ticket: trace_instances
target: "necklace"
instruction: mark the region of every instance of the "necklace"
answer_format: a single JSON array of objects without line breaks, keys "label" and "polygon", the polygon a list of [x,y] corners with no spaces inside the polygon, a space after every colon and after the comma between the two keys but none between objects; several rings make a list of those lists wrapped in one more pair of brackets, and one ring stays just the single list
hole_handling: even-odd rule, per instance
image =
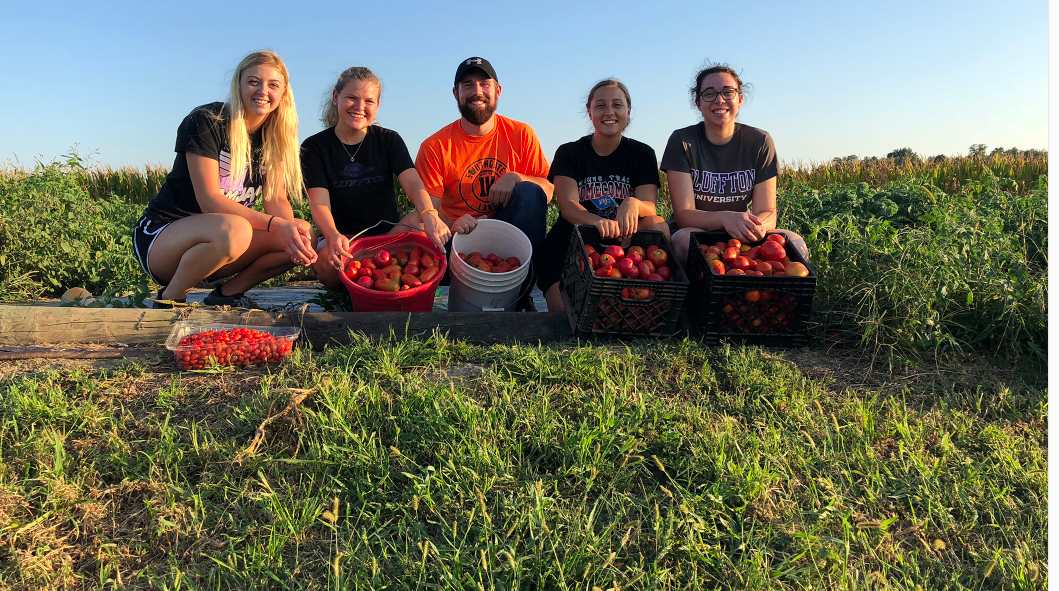
[{"label": "necklace", "polygon": [[[355,162],[355,157],[359,152],[359,151],[366,141],[371,128],[369,126],[366,131],[364,137],[352,155],[349,154],[348,150],[345,146],[344,142],[339,138],[339,142],[343,149],[349,157],[351,162]],[[337,132],[336,135],[337,138]]]}]

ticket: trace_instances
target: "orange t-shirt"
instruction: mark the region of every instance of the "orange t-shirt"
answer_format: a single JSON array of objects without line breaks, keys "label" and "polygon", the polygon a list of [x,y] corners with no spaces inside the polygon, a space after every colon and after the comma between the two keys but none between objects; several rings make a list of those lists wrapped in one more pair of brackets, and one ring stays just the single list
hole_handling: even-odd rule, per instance
[{"label": "orange t-shirt", "polygon": [[416,158],[415,167],[429,195],[441,198],[441,211],[453,221],[466,213],[479,217],[492,215],[496,210],[489,202],[488,193],[493,181],[509,171],[536,177],[547,178],[549,170],[547,159],[533,130],[526,124],[494,114],[496,123],[492,132],[485,136],[472,136],[462,130],[459,120],[441,129],[423,142]]}]

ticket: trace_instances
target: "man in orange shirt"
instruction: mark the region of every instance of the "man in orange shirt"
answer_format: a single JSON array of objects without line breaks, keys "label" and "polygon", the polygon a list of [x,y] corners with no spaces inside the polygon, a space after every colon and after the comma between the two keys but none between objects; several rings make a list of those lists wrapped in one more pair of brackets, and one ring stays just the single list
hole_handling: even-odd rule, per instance
[{"label": "man in orange shirt", "polygon": [[[453,91],[461,115],[460,119],[427,138],[421,145],[415,165],[436,210],[426,210],[420,215],[436,215],[455,232],[470,233],[481,216],[508,222],[522,230],[535,248],[545,235],[547,205],[553,193],[553,186],[547,179],[549,166],[536,135],[528,125],[494,113],[501,90],[495,71],[488,61],[478,56],[462,61],[456,72]],[[528,293],[517,304],[517,309],[534,309]],[[532,275],[525,285],[533,286]]]}]

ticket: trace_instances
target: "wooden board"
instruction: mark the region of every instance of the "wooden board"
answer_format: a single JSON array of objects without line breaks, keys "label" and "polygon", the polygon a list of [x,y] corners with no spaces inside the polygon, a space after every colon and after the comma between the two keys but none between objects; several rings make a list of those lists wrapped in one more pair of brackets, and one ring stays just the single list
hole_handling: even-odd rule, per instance
[{"label": "wooden board", "polygon": [[453,338],[481,344],[516,341],[525,343],[548,342],[571,337],[566,314],[505,312],[487,313],[400,312],[355,313],[345,312],[304,313],[300,312],[229,311],[188,309],[182,311],[134,309],[78,308],[0,305],[0,346],[27,346],[60,343],[128,344],[162,346],[174,322],[181,320],[263,326],[300,326],[303,330],[303,337],[317,350],[330,343],[348,344],[350,329],[374,338],[388,336],[392,332],[399,338],[428,335],[438,328]]}]

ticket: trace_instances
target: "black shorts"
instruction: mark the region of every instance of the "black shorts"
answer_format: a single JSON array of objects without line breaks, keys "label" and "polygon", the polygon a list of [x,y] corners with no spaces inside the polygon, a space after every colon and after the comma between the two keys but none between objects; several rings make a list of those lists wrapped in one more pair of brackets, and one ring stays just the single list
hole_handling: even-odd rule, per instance
[{"label": "black shorts", "polygon": [[546,292],[553,285],[559,282],[564,272],[566,256],[574,229],[573,225],[566,223],[556,223],[547,234],[545,238],[537,247],[534,253],[533,260],[537,275],[537,286],[542,292]]},{"label": "black shorts", "polygon": [[133,238],[134,254],[142,269],[155,283],[164,286],[168,283],[160,279],[151,273],[148,262],[149,253],[152,246],[158,235],[168,226],[170,222],[161,223],[148,221],[146,217],[141,217],[134,229]]}]

